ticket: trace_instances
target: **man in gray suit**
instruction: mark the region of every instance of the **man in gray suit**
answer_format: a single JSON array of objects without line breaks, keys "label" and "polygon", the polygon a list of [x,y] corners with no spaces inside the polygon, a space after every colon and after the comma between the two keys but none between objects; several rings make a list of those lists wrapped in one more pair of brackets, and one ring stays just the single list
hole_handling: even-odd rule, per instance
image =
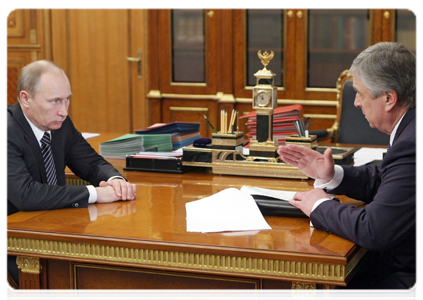
[{"label": "man in gray suit", "polygon": [[[354,61],[350,70],[353,74],[353,86],[357,92],[354,104],[361,109],[371,127],[390,135],[390,147],[380,165],[373,165],[356,167],[350,166],[335,166],[332,158],[331,149],[327,149],[323,155],[306,147],[293,145],[281,146],[278,151],[284,161],[297,167],[310,177],[316,179],[313,190],[305,193],[296,193],[290,203],[300,209],[309,216],[314,227],[331,232],[352,241],[369,250],[358,274],[348,283],[347,288],[410,288],[416,283],[416,140],[415,95],[416,84],[415,79],[415,55],[401,44],[393,43],[379,43],[363,51]],[[364,201],[367,205],[361,209],[331,200],[327,192],[333,194],[343,194],[356,199]]]}]

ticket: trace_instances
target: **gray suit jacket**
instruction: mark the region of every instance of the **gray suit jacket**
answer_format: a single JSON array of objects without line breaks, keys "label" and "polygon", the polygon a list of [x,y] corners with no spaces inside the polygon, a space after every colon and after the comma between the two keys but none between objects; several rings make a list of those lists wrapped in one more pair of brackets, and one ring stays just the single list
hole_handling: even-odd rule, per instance
[{"label": "gray suit jacket", "polygon": [[8,151],[8,215],[20,211],[44,210],[71,207],[87,207],[89,194],[86,186],[65,186],[65,167],[67,166],[78,176],[96,186],[103,180],[107,180],[113,176],[121,176],[117,170],[100,156],[96,152],[75,128],[69,117],[65,120],[60,129],[52,131],[52,151],[56,169],[58,186],[47,186],[46,172],[40,146],[18,103],[8,107]]}]

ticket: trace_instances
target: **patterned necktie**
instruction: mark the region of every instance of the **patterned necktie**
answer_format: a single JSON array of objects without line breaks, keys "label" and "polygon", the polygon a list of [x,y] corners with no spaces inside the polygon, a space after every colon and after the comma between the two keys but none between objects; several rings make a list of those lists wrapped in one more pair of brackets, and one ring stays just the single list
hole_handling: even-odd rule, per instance
[{"label": "patterned necktie", "polygon": [[47,183],[50,185],[56,185],[57,183],[56,172],[53,158],[51,148],[50,134],[47,132],[45,132],[43,137],[41,140],[42,145],[41,148],[42,153],[44,160],[47,176]]}]

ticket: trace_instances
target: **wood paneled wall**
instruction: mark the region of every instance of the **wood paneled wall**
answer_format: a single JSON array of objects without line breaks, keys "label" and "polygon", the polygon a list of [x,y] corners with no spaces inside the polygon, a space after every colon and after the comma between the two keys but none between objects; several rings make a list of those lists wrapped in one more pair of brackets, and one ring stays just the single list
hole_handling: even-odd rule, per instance
[{"label": "wood paneled wall", "polygon": [[[8,20],[8,97],[11,101],[16,98],[16,90],[14,90],[21,68],[30,62],[40,59],[51,59],[61,66],[65,71],[70,81],[72,92],[71,102],[69,113],[75,125],[80,131],[91,132],[107,131],[112,132],[131,132],[135,129],[146,127],[145,75],[140,78],[137,63],[129,62],[126,57],[137,57],[138,50],[145,54],[145,34],[147,30],[145,23],[145,10],[122,10],[103,9],[83,10],[74,9],[70,10],[17,10],[11,13]],[[144,62],[140,74],[146,74],[146,66]],[[14,37],[13,31],[21,32]]]}]

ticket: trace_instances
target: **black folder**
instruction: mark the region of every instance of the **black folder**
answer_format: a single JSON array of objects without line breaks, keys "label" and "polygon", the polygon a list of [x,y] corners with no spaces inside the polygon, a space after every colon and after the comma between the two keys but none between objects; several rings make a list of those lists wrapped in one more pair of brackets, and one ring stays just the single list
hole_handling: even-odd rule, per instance
[{"label": "black folder", "polygon": [[308,216],[304,214],[301,210],[293,206],[287,201],[281,200],[266,196],[260,195],[251,195],[254,199],[260,210],[263,215],[268,216],[275,216],[308,218]]}]

